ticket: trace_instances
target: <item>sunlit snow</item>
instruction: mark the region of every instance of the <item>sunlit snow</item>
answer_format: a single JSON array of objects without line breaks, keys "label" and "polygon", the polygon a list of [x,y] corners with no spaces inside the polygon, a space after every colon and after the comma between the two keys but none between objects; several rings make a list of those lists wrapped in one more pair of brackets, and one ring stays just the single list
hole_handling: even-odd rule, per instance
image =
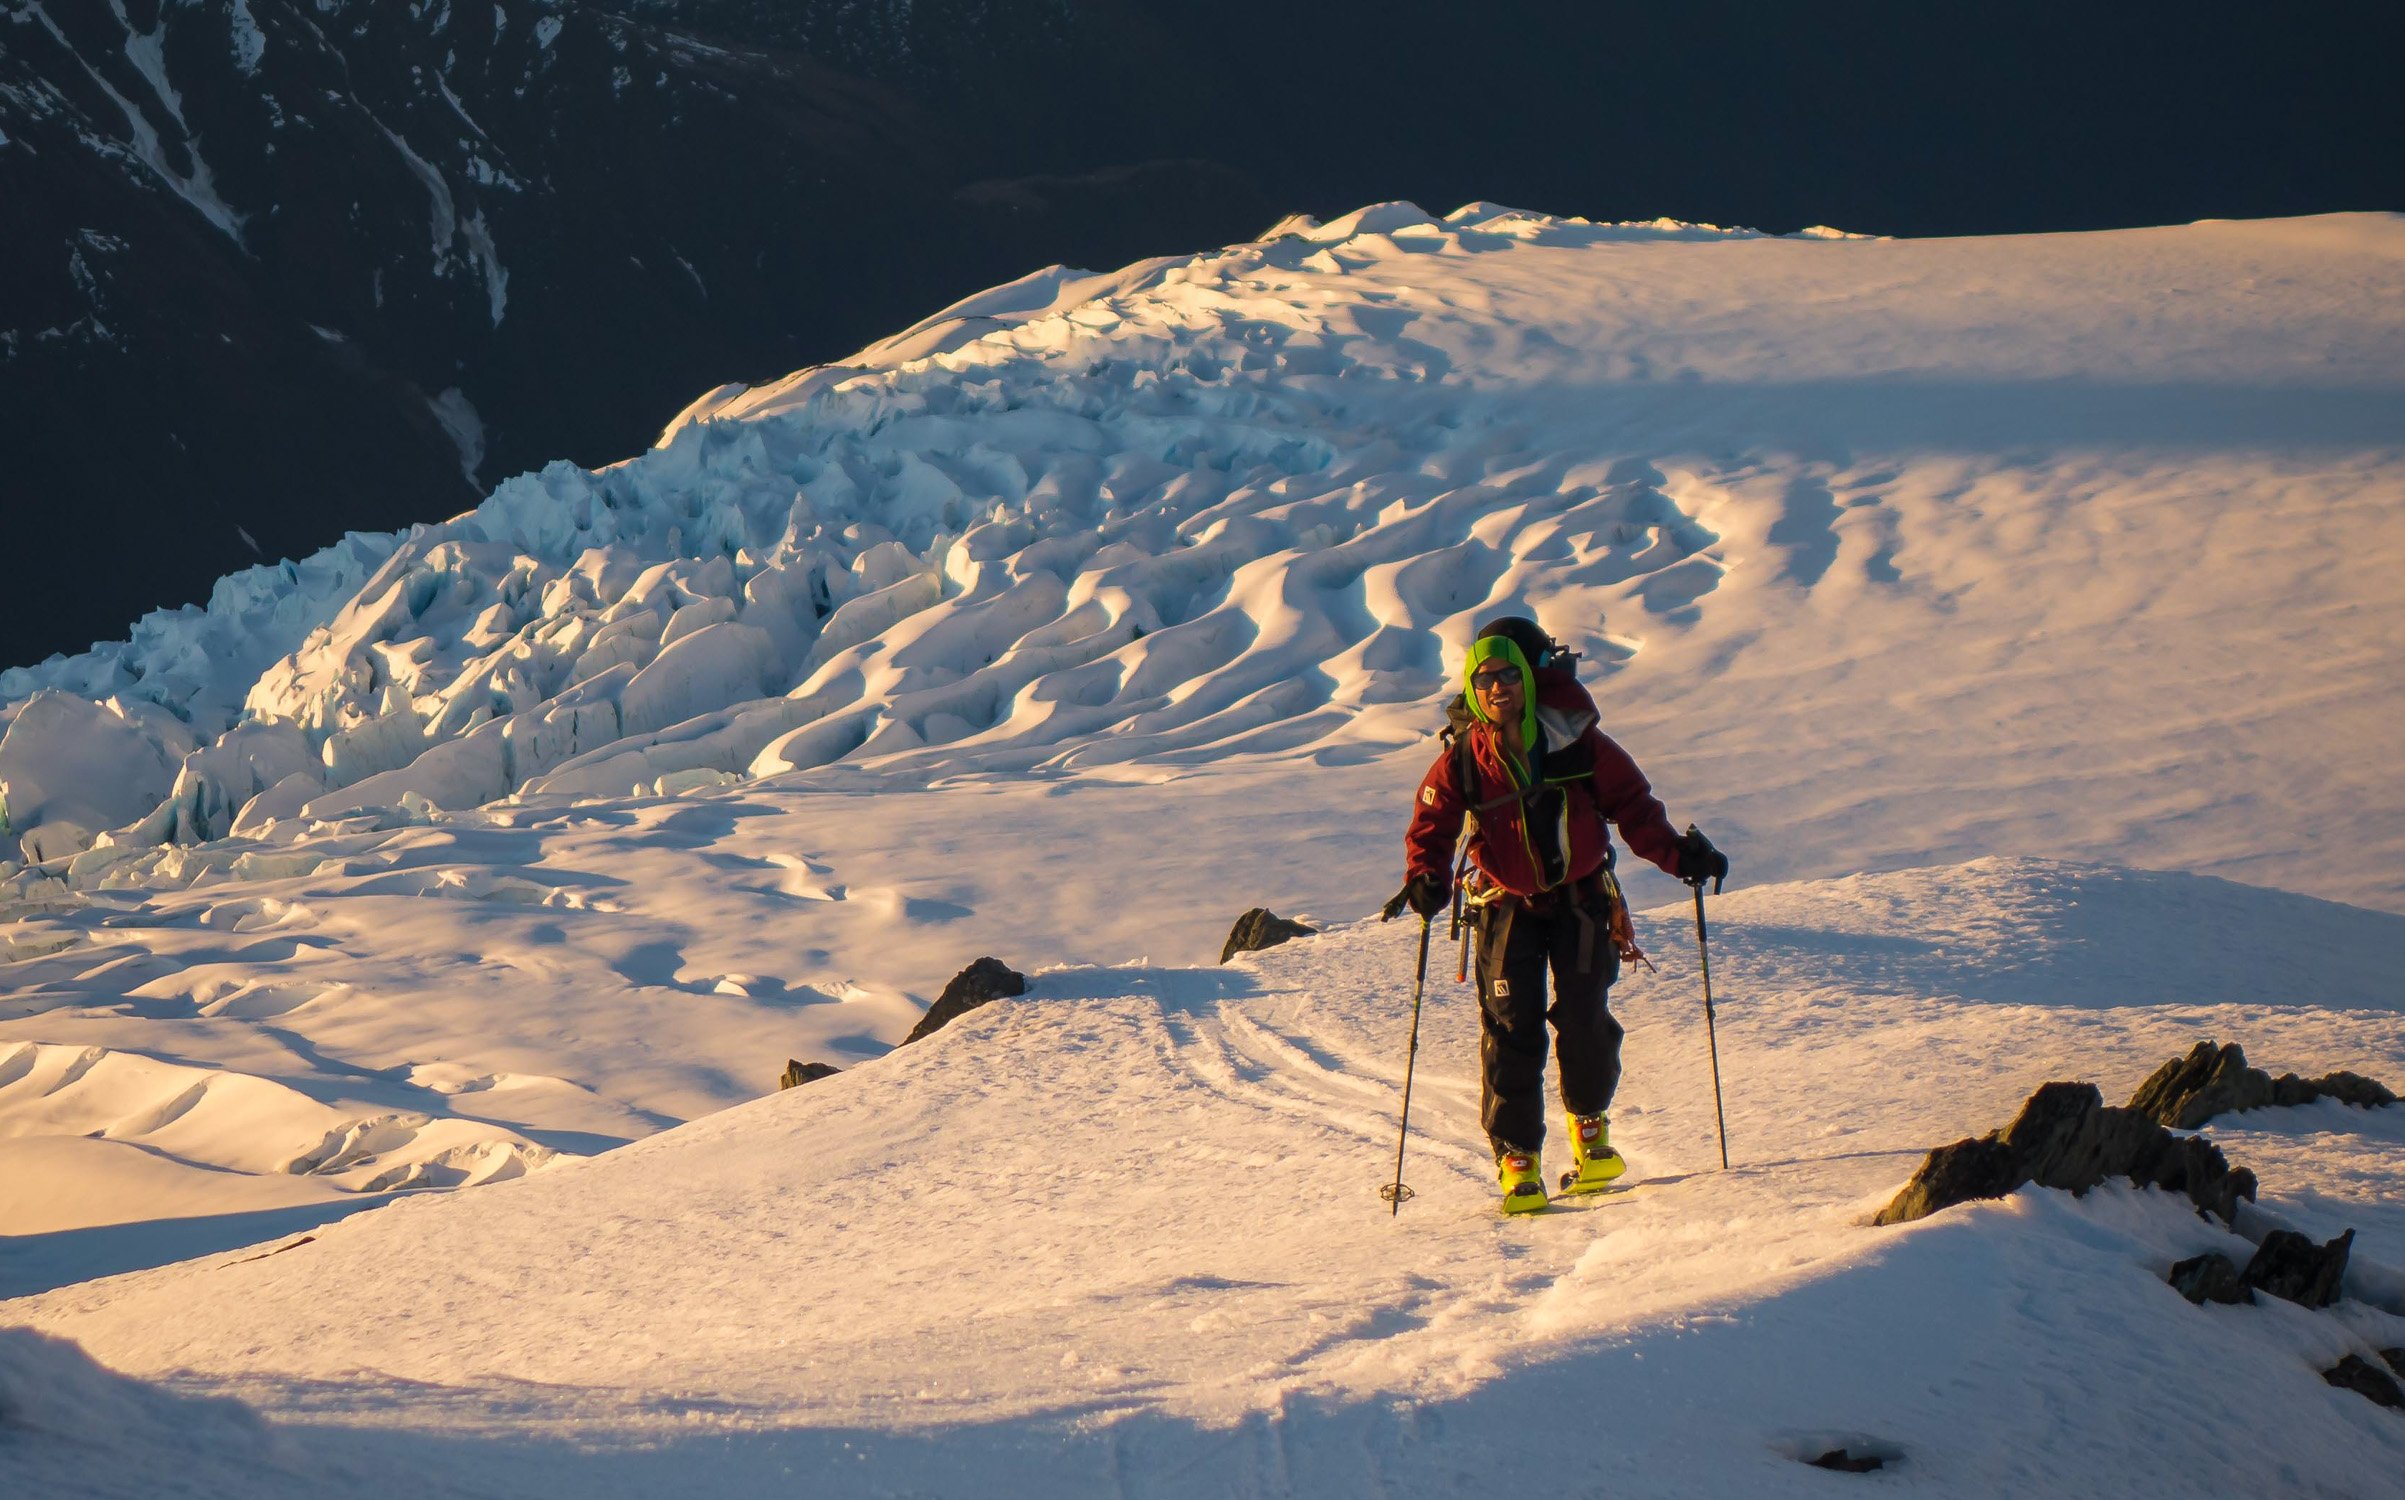
[{"label": "sunlit snow", "polygon": [[[1443,220],[1394,203],[1108,274],[1054,267],[967,299],[841,363],[703,395],[640,457],[511,478],[467,516],[227,579],[207,609],[151,616],[125,642],[2,675],[0,1296],[0,1410],[37,1412],[39,1475],[87,1476],[103,1431],[124,1493],[171,1473],[263,1492],[366,1493],[397,1469],[433,1493],[1458,1493],[1478,1487],[1759,1495],[1895,1482],[1937,1493],[2375,1493],[2405,1458],[2405,1422],[2317,1376],[2341,1354],[2405,1345],[2404,1111],[2265,1110],[2210,1129],[2264,1184],[2239,1229],[2359,1230],[2349,1304],[2195,1310],[2160,1283],[2172,1259],[2245,1241],[2152,1192],[2024,1193],[1895,1231],[1864,1227],[1928,1147],[1998,1126],[2037,1082],[2087,1077],[2113,1099],[2201,1037],[2240,1041],[2265,1066],[2405,1078],[2405,792],[2391,772],[2405,705],[2405,222],[2383,215],[1929,242],[1568,221],[1477,203]],[[1631,1040],[1615,1131],[1645,1188],[1531,1224],[1499,1224],[1476,1122],[1474,1010],[1445,953],[1431,982],[1403,1214],[1385,1217],[1414,933],[1361,920],[1398,881],[1404,807],[1474,625],[1527,609],[1581,650],[1609,730],[1737,865],[1712,915],[1733,1171],[1717,1168],[1686,892],[1647,870],[1630,879],[1658,965],[1614,991]],[[983,953],[1035,974],[1033,990],[893,1051],[949,975]],[[1219,940],[1255,904],[1332,930],[1220,969]],[[1846,1442],[1898,1458],[1868,1482],[1795,1463]],[[768,1099],[789,1057],[846,1071]]]}]

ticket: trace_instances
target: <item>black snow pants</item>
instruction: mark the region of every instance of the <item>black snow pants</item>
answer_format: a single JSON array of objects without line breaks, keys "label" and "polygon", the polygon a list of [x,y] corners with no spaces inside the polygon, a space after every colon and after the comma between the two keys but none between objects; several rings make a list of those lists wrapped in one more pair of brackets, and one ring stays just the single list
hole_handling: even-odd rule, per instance
[{"label": "black snow pants", "polygon": [[[1478,916],[1478,983],[1481,1005],[1482,1121],[1494,1149],[1539,1150],[1544,1138],[1543,1072],[1550,1019],[1562,1101],[1571,1113],[1585,1115],[1606,1111],[1618,1085],[1623,1029],[1607,1009],[1608,990],[1619,972],[1619,954],[1611,935],[1609,900],[1596,882],[1583,882],[1532,900],[1506,896],[1485,907]],[[1549,1007],[1545,995],[1549,969],[1554,993]]]}]

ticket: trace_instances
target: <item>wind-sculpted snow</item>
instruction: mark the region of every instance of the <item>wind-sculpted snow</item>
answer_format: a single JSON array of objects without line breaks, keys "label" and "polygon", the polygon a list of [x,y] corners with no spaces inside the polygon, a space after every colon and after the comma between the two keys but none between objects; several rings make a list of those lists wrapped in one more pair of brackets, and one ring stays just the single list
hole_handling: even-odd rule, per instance
[{"label": "wind-sculpted snow", "polygon": [[[1526,448],[1495,428],[1504,415],[1472,387],[1445,385],[1446,358],[1404,331],[1419,317],[1391,293],[1324,288],[1340,252],[1372,228],[1418,234],[1429,253],[1450,253],[1462,235],[1398,205],[1332,228],[1106,277],[1054,275],[972,299],[849,366],[705,404],[649,455],[595,472],[560,464],[506,483],[475,513],[409,534],[328,621],[296,609],[251,630],[308,622],[308,634],[246,689],[242,718],[299,733],[187,753],[175,811],[108,840],[117,850],[225,836],[252,795],[269,794],[241,830],[412,802],[458,810],[517,793],[613,794],[904,754],[947,769],[1022,770],[1142,757],[1177,760],[1348,739],[1401,744],[1410,734],[1364,708],[1424,701],[1442,682],[1439,643],[1484,607],[1671,570],[1713,541],[1641,464]],[[203,732],[234,717],[223,698],[142,644],[11,680],[58,681],[139,701],[147,681]],[[1641,234],[1478,210],[1479,234],[1571,243]],[[54,859],[55,834],[25,852]]]},{"label": "wind-sculpted snow", "polygon": [[[294,835],[348,816],[420,816],[526,797],[671,793],[842,763],[922,778],[1312,752],[1361,758],[1415,742],[1454,648],[1482,614],[1535,607],[1601,670],[1639,674],[1615,722],[1677,723],[1724,670],[1783,689],[1698,705],[1711,718],[1852,724],[1857,741],[1814,769],[1821,788],[1888,772],[1895,739],[1952,719],[1899,704],[1884,684],[2051,673],[2044,689],[1987,691],[2000,722],[2069,695],[2107,741],[2208,734],[2229,695],[2263,701],[2255,677],[2290,685],[2328,725],[2259,725],[2241,765],[2356,736],[2400,691],[2364,671],[2405,625],[2356,609],[2397,547],[2394,428],[2405,390],[2377,294],[2396,279],[2396,225],[2371,217],[2007,243],[1784,240],[1681,224],[1595,226],[1474,203],[1441,222],[1393,203],[1219,252],[1094,275],[1055,269],[965,300],[846,363],[698,400],[646,455],[593,472],[562,464],[506,482],[472,514],[233,583],[205,617],[154,617],[133,643],[4,679],[11,697],[48,685],[100,701],[177,772],[127,777],[93,766],[107,799],[57,795],[58,715],[15,703],[0,765],[27,882],[149,881],[162,844]],[[2015,743],[1936,742],[1904,781],[1951,781],[1985,803],[2042,778],[2041,819],[2095,824],[2094,757],[2032,722]],[[2099,679],[2093,654],[2028,639],[2134,595],[2172,630]],[[2276,820],[2227,778],[2172,792],[2154,776],[2103,804],[2157,802],[2138,837],[2159,840],[2187,806]],[[2191,307],[2179,285],[2293,262],[2322,272],[2315,288]],[[1992,813],[1964,822],[1931,809],[1889,857],[1979,854]],[[2405,805],[2344,775],[2350,823],[2405,849]],[[2350,567],[2301,599],[2282,582],[2324,567],[2328,526],[2349,528]],[[2228,646],[2255,663],[2204,698],[2168,690],[2184,671],[2227,670]],[[2343,620],[2365,653],[2298,650],[2312,619]],[[2122,338],[2096,330],[2096,309],[2139,299],[2151,320]],[[1749,791],[1790,774],[1755,758],[1741,766]],[[1831,808],[1809,818],[1826,842],[1855,837]],[[1815,647],[1841,619],[1845,668]],[[2144,758],[2130,742],[2106,759],[2112,775]],[[2070,852],[2127,854],[2111,833]]]},{"label": "wind-sculpted snow", "polygon": [[[1055,267],[966,299],[841,363],[701,396],[639,458],[513,478],[469,515],[226,580],[207,609],[150,617],[122,644],[0,676],[0,1055],[31,1059],[0,1102],[1,1231],[107,1235],[126,1202],[214,1218],[219,1244],[321,1221],[390,1189],[480,1180],[612,1148],[757,1096],[796,1058],[852,1068],[888,1052],[963,963],[1201,962],[1246,906],[1341,923],[1394,889],[1401,822],[1467,636],[1486,615],[1527,608],[1580,650],[1607,719],[1671,808],[1732,851],[1740,884],[2022,856],[2185,871],[2405,910],[2405,790],[2389,772],[2405,699],[2405,455],[2405,231],[2379,214],[2088,235],[1920,243],[1558,220],[1477,203],[1441,222],[1393,203],[1219,251],[1089,274]],[[1867,946],[1828,958],[1865,984],[2051,1004],[2023,949],[2086,941],[2061,910],[1987,948]],[[2159,888],[2203,953],[2247,902],[2217,886]],[[2227,960],[2211,997],[2278,978],[2288,947]],[[2332,942],[2369,975],[2359,931],[2305,908],[2294,943]],[[1630,860],[1639,900],[1668,889]]]}]

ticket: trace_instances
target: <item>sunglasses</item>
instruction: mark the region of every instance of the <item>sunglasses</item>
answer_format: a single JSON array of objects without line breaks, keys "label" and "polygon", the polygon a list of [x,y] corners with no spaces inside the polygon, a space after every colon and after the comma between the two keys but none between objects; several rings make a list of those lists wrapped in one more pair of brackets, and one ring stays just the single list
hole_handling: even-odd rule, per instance
[{"label": "sunglasses", "polygon": [[1473,686],[1483,691],[1491,691],[1503,685],[1519,686],[1520,677],[1519,668],[1507,664],[1499,667],[1483,667],[1471,674],[1470,680]]}]

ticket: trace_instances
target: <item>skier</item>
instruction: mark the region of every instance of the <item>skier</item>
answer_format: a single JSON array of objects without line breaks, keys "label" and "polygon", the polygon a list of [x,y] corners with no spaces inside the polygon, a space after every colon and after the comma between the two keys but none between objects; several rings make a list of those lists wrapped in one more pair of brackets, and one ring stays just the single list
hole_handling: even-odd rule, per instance
[{"label": "skier", "polygon": [[[1561,1097],[1567,1113],[1574,1169],[1563,1181],[1568,1193],[1594,1192],[1624,1173],[1626,1163],[1610,1145],[1607,1111],[1619,1079],[1622,1029],[1607,1009],[1607,994],[1624,958],[1637,956],[1625,904],[1613,875],[1609,824],[1617,823],[1630,849],[1681,880],[1725,879],[1729,861],[1698,830],[1678,835],[1631,756],[1599,730],[1595,701],[1574,677],[1575,659],[1526,616],[1505,616],[1481,626],[1466,656],[1464,693],[1449,707],[1450,743],[1422,780],[1407,837],[1407,881],[1386,910],[1390,917],[1406,906],[1430,920],[1454,899],[1453,856],[1466,817],[1470,819],[1462,897],[1477,939],[1481,1023],[1482,1121],[1496,1158],[1505,1213],[1534,1212],[1548,1205],[1540,1163],[1544,1132],[1542,1086],[1547,1020],[1552,1023]],[[1546,970],[1551,969],[1554,999],[1546,1006]]]}]

